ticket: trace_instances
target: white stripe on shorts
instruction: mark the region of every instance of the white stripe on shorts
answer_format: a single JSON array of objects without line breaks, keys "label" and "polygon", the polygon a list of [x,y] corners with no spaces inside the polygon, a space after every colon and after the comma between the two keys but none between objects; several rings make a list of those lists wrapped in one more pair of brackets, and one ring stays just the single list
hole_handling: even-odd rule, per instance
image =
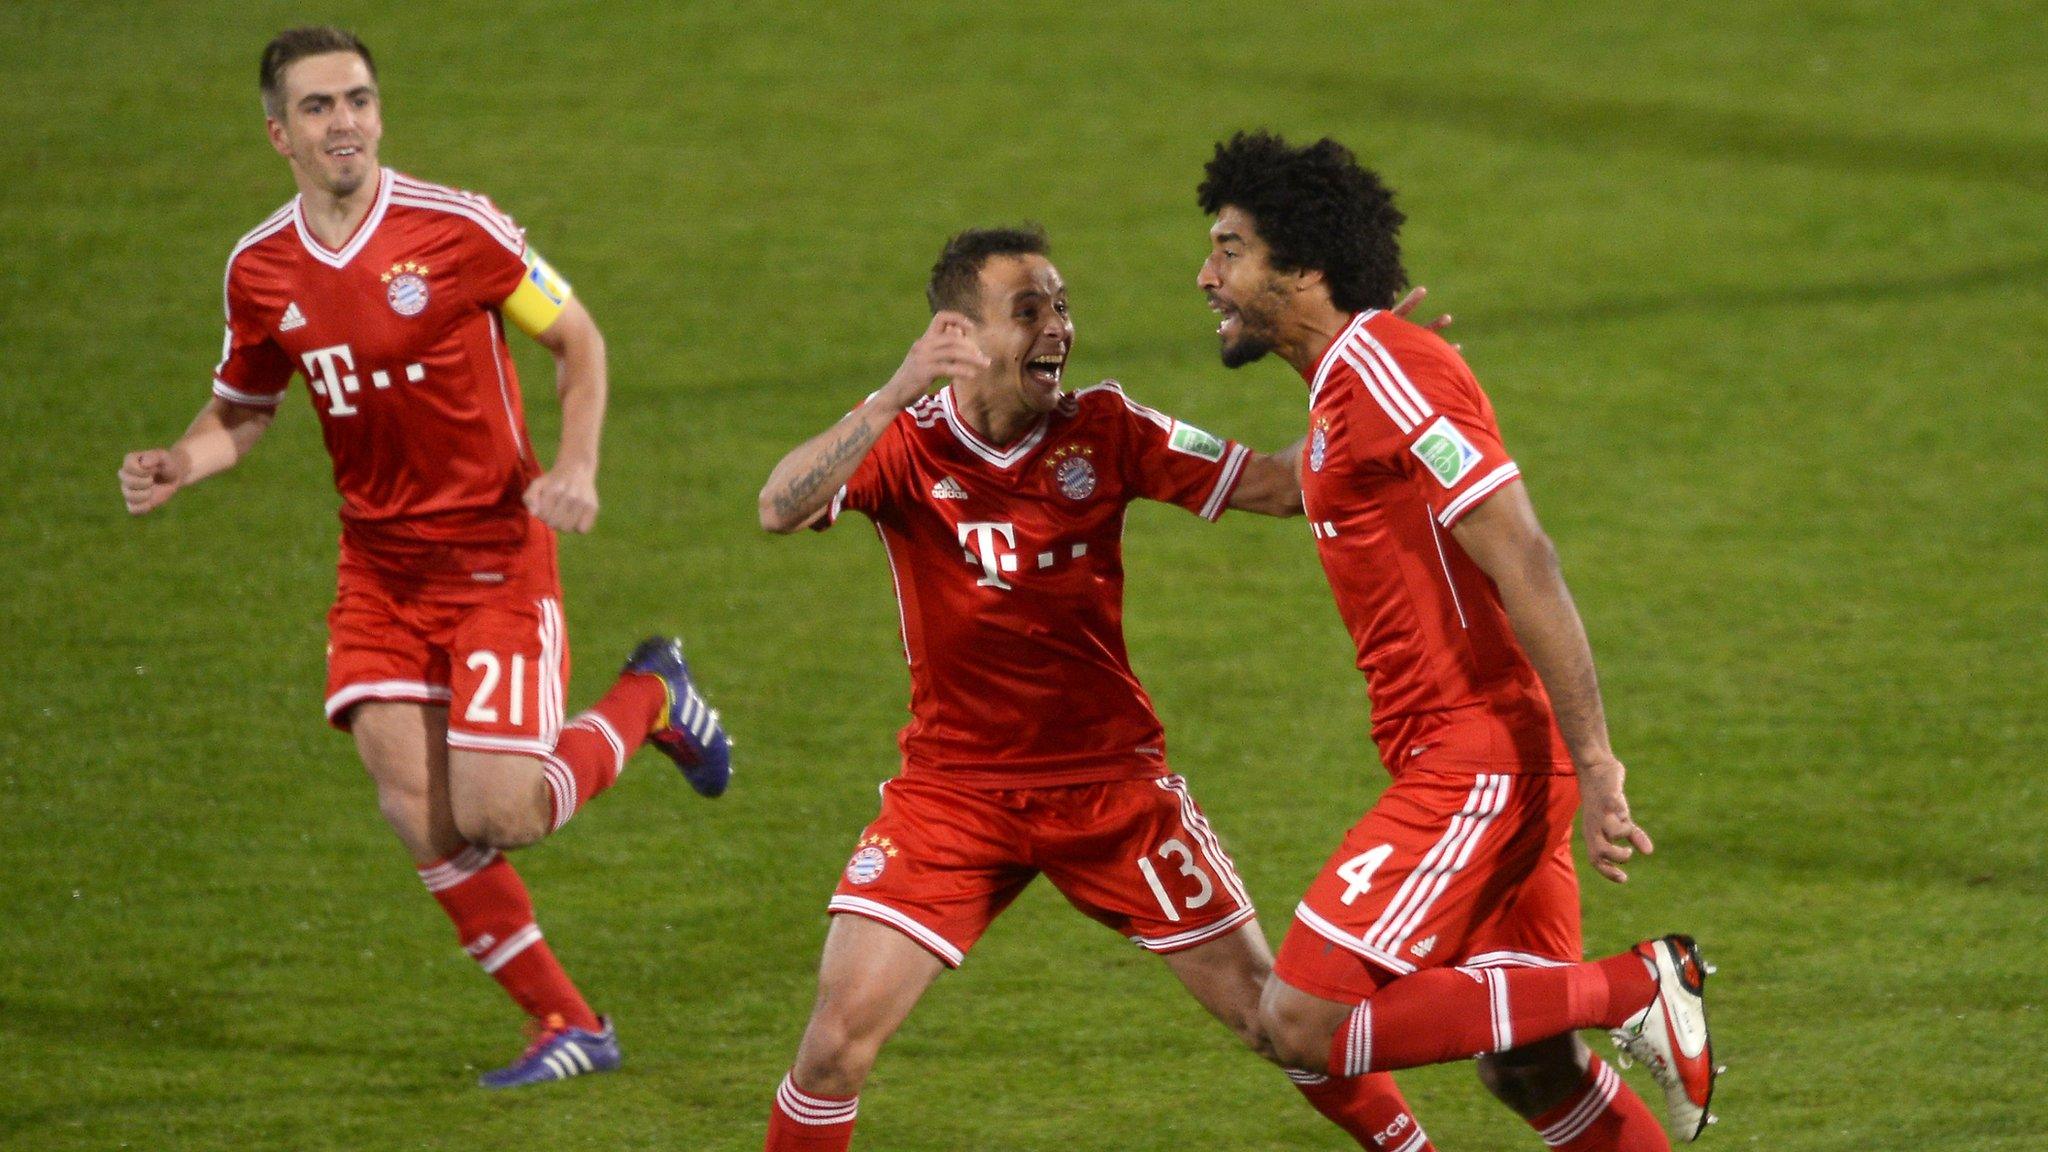
[{"label": "white stripe on shorts", "polygon": [[1454,877],[1470,859],[1472,852],[1496,816],[1506,807],[1512,776],[1483,774],[1476,777],[1463,809],[1453,817],[1442,837],[1403,882],[1394,899],[1363,936],[1364,945],[1388,956],[1401,954],[1411,936]]}]

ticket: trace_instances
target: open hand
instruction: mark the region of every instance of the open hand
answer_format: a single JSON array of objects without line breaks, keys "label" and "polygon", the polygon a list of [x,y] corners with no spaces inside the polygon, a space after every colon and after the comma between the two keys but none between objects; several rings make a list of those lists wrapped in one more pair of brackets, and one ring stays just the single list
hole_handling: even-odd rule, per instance
[{"label": "open hand", "polygon": [[1647,855],[1653,853],[1654,847],[1648,833],[1633,821],[1623,789],[1626,768],[1618,761],[1611,758],[1594,764],[1581,766],[1579,774],[1581,793],[1581,827],[1591,864],[1601,875],[1616,883],[1625,883],[1629,877],[1622,867],[1638,850]]},{"label": "open hand", "polygon": [[940,311],[934,315],[925,333],[912,345],[902,365],[882,391],[895,407],[905,407],[924,395],[938,379],[975,376],[989,367],[990,361],[973,339],[974,321],[960,312]]}]

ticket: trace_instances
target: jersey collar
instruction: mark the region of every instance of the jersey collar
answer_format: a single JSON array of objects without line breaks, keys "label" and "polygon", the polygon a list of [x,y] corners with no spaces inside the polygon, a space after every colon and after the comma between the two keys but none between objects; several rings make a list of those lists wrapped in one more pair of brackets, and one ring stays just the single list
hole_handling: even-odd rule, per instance
[{"label": "jersey collar", "polygon": [[1360,331],[1368,320],[1379,313],[1377,309],[1370,309],[1355,316],[1322,353],[1312,374],[1308,374],[1310,382],[1309,404],[1312,409],[1329,374],[1340,360],[1339,350]]},{"label": "jersey collar", "polygon": [[1029,432],[1005,449],[999,449],[980,438],[957,413],[953,400],[951,385],[937,393],[940,408],[947,424],[957,439],[973,453],[998,468],[1007,469],[1027,456],[1044,438],[1049,421],[1043,416]]},{"label": "jersey collar", "polygon": [[344,246],[338,250],[328,249],[315,237],[305,219],[302,194],[292,201],[292,218],[302,245],[309,254],[324,264],[337,269],[345,267],[367,244],[386,213],[392,192],[392,172],[387,168],[379,168],[379,188],[371,209]]}]

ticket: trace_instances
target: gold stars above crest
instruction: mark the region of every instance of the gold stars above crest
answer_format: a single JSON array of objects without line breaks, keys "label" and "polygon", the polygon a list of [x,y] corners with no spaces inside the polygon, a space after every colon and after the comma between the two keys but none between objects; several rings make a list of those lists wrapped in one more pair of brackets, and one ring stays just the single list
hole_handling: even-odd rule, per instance
[{"label": "gold stars above crest", "polygon": [[1079,443],[1069,443],[1047,453],[1043,460],[1045,466],[1057,470],[1066,460],[1077,458],[1084,459],[1091,458],[1095,452],[1093,446]]}]

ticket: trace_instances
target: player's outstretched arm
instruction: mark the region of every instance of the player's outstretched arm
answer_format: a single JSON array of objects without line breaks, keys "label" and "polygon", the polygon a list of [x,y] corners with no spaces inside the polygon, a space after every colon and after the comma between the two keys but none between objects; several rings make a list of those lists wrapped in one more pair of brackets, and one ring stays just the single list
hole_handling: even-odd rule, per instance
[{"label": "player's outstretched arm", "polygon": [[1593,868],[1611,881],[1626,882],[1623,866],[1638,849],[1647,855],[1654,850],[1649,835],[1632,820],[1624,790],[1625,768],[1611,750],[1595,668],[1583,625],[1564,579],[1555,548],[1544,532],[1522,484],[1511,484],[1500,489],[1452,527],[1454,538],[1495,583],[1516,636],[1542,680],[1580,777],[1582,829]]},{"label": "player's outstretched arm", "polygon": [[759,496],[758,509],[762,528],[782,535],[807,527],[824,514],[835,492],[848,481],[897,413],[924,395],[938,379],[974,376],[988,367],[989,361],[972,339],[974,321],[961,313],[942,311],[934,315],[925,333],[915,342],[888,383],[827,430],[797,446],[776,465]]},{"label": "player's outstretched arm", "polygon": [[592,529],[599,510],[596,479],[600,439],[608,396],[607,358],[603,336],[578,297],[570,296],[554,321],[533,338],[551,353],[556,363],[558,394],[562,410],[561,439],[552,468],[531,483],[523,495],[524,505],[536,516],[555,530],[582,533]]},{"label": "player's outstretched arm", "polygon": [[1247,458],[1238,484],[1232,491],[1228,503],[1229,508],[1278,517],[1300,516],[1304,511],[1300,474],[1300,462],[1304,441],[1298,441],[1286,448],[1271,454],[1254,453]]},{"label": "player's outstretched arm", "polygon": [[232,404],[215,396],[199,413],[180,439],[170,447],[131,452],[124,457],[119,476],[127,512],[140,517],[165,503],[180,489],[233,467],[259,440],[275,418],[274,410]]}]

